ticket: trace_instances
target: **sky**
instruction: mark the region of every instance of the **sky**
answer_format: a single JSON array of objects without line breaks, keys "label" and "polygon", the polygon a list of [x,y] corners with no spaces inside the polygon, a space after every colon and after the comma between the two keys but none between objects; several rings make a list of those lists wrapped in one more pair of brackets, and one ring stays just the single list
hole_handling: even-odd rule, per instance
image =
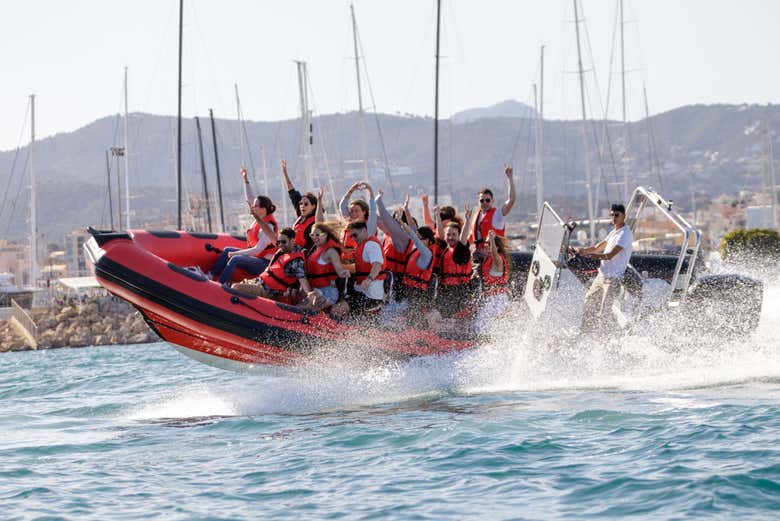
[{"label": "sky", "polygon": [[[30,93],[36,95],[36,133],[39,138],[73,130],[121,110],[124,68],[128,70],[129,111],[176,115],[178,0],[32,0],[21,2],[5,0],[0,23],[0,115],[0,150],[10,150],[29,141],[29,122],[24,126]],[[217,117],[236,118],[235,85],[239,88],[244,119],[268,121],[296,117],[299,111],[295,59],[308,63],[313,110],[319,114],[356,110],[357,98],[349,0],[184,0],[183,117],[206,116],[212,107]],[[780,99],[780,68],[776,59],[780,46],[780,2],[773,0],[624,0],[627,120],[643,118],[642,87],[646,85],[650,112],[655,113],[694,103],[777,103]],[[444,117],[467,108],[486,106],[511,98],[533,105],[533,84],[539,82],[540,48],[544,44],[544,117],[567,120],[581,116],[577,70],[574,17],[572,0],[442,0],[440,116]],[[360,38],[364,106],[385,113],[433,115],[436,0],[353,0]],[[580,11],[588,117],[620,118],[620,56],[615,35],[618,0],[580,0]]]}]

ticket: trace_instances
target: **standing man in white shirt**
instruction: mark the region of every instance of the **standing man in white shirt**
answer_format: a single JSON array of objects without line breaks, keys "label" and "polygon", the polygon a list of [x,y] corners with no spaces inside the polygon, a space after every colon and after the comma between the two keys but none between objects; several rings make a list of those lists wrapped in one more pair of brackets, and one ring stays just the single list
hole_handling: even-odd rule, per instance
[{"label": "standing man in white shirt", "polygon": [[614,227],[605,239],[594,246],[574,249],[577,254],[598,259],[601,261],[597,276],[593,282],[585,298],[584,309],[581,325],[581,331],[587,333],[596,333],[613,326],[609,321],[611,314],[611,308],[619,292],[632,252],[633,235],[630,228],[625,223],[625,207],[621,204],[612,204],[610,214]]}]

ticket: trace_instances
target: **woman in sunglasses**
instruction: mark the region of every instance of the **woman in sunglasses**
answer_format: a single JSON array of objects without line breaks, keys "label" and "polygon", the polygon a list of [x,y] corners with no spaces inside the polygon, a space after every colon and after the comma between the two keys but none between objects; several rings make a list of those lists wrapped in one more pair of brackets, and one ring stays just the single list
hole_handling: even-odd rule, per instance
[{"label": "woman in sunglasses", "polygon": [[232,282],[235,270],[240,268],[252,276],[257,276],[267,267],[276,248],[275,243],[277,236],[278,225],[273,215],[276,208],[268,196],[254,196],[248,177],[246,169],[242,168],[241,173],[244,183],[245,194],[250,213],[254,219],[252,226],[247,230],[246,240],[248,248],[242,249],[227,247],[222,251],[211,271],[212,276],[222,284],[228,284]]},{"label": "woman in sunglasses", "polygon": [[340,293],[335,282],[339,278],[349,278],[349,271],[345,269],[341,262],[340,255],[342,247],[335,232],[327,225],[321,222],[313,223],[311,231],[311,238],[314,247],[307,251],[305,265],[308,281],[312,291],[307,295],[307,299],[303,306],[314,311],[319,311],[335,304],[339,301]]},{"label": "woman in sunglasses", "polygon": [[287,170],[286,160],[281,160],[281,166],[285,184],[288,191],[288,195],[296,212],[297,218],[293,226],[296,235],[295,242],[300,247],[307,250],[311,248],[313,243],[310,237],[313,223],[323,221],[324,211],[322,204],[323,190],[321,187],[316,197],[312,192],[308,192],[302,195],[294,187],[289,177]]}]

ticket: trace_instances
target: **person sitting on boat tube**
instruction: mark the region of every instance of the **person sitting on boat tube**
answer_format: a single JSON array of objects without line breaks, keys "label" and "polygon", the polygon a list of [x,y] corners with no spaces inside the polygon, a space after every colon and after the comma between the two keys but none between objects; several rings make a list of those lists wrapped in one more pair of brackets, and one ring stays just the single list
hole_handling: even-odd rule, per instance
[{"label": "person sitting on boat tube", "polygon": [[[445,228],[445,235],[447,247],[442,256],[440,281],[435,308],[430,314],[429,321],[436,322],[441,318],[446,319],[462,315],[468,311],[472,294],[471,286],[472,268],[471,254],[468,241],[469,233],[468,227],[462,226],[456,221],[450,221]],[[472,208],[467,202],[464,214],[466,223],[470,222],[472,214]]]},{"label": "person sitting on boat tube", "polygon": [[293,294],[298,287],[306,294],[311,293],[311,288],[306,277],[304,253],[297,247],[294,241],[295,237],[295,231],[288,227],[281,230],[277,243],[278,247],[265,271],[260,274],[258,283],[244,284],[236,284],[232,288],[262,297],[294,304],[297,300]]},{"label": "person sitting on boat tube", "polygon": [[305,267],[309,284],[312,289],[302,307],[316,311],[320,311],[339,302],[340,294],[335,281],[339,278],[349,278],[349,271],[344,268],[340,259],[340,252],[342,247],[334,231],[324,223],[318,222],[313,224],[311,232],[311,238],[314,244],[312,248],[306,252]]},{"label": "person sitting on boat tube", "polygon": [[463,225],[462,217],[458,216],[455,208],[451,206],[434,206],[433,210],[436,217],[434,221],[428,206],[429,199],[427,194],[423,194],[421,197],[423,204],[423,210],[425,225],[431,228],[435,233],[435,241],[432,247],[433,256],[434,254],[433,267],[434,273],[439,273],[439,268],[441,264],[441,257],[446,248],[444,228],[449,222],[454,220]]},{"label": "person sitting on boat tube", "polygon": [[297,218],[293,226],[296,233],[295,243],[302,249],[307,250],[313,246],[313,242],[311,238],[311,231],[314,223],[323,221],[324,211],[321,202],[323,194],[323,190],[321,187],[317,196],[310,192],[301,195],[301,193],[295,189],[290,180],[287,170],[286,160],[282,160],[281,165],[285,184],[288,191],[288,195],[296,212]]},{"label": "person sitting on boat tube", "polygon": [[366,223],[361,220],[353,220],[346,228],[347,236],[353,240],[357,246],[354,252],[354,286],[349,295],[349,301],[350,309],[353,313],[360,314],[371,311],[377,311],[381,306],[385,298],[384,283],[386,276],[383,272],[384,258],[380,241],[375,237],[370,235]]},{"label": "person sitting on boat tube", "polygon": [[419,325],[420,319],[429,310],[430,304],[429,284],[432,277],[435,259],[433,250],[435,243],[435,235],[431,227],[421,226],[415,230],[408,223],[401,223],[402,227],[413,243],[414,247],[408,259],[402,281],[404,289],[404,297],[407,303],[406,312],[408,325]]},{"label": "person sitting on boat tube", "polygon": [[472,237],[476,246],[479,247],[486,238],[488,233],[491,229],[495,231],[497,235],[503,237],[505,233],[506,222],[505,218],[509,213],[514,205],[515,201],[515,189],[513,177],[513,169],[511,165],[505,163],[504,168],[504,173],[507,178],[508,192],[508,198],[500,209],[494,207],[494,196],[492,191],[488,188],[483,188],[478,192],[479,212],[474,215],[475,219],[473,224],[467,218],[466,223],[471,226]]},{"label": "person sitting on boat tube", "polygon": [[594,246],[578,248],[570,248],[574,253],[601,260],[597,275],[586,294],[582,319],[580,328],[582,332],[591,334],[601,332],[614,327],[614,321],[610,320],[612,306],[620,290],[621,284],[632,253],[633,234],[629,226],[625,225],[625,207],[621,204],[612,204],[610,213],[610,217],[614,226],[605,239]]},{"label": "person sitting on boat tube", "polygon": [[385,260],[384,269],[393,273],[394,277],[394,291],[397,299],[401,300],[403,296],[401,280],[403,276],[409,256],[414,246],[408,235],[401,227],[397,219],[408,223],[412,220],[408,212],[408,196],[406,197],[405,206],[395,209],[393,215],[389,213],[384,204],[382,191],[380,190],[375,198],[378,217],[378,226],[384,233],[383,252]]},{"label": "person sitting on boat tube", "polygon": [[[342,218],[346,220],[348,224],[356,221],[363,221],[366,225],[369,236],[375,236],[377,227],[377,220],[373,189],[367,182],[356,182],[346,191],[340,202],[340,209]],[[342,255],[342,262],[346,265],[354,264],[355,260],[355,251],[357,247],[357,243],[350,237],[348,226],[345,226],[342,233],[342,241],[343,246]],[[353,193],[359,190],[365,190],[369,196],[368,203],[362,199],[350,199]]]},{"label": "person sitting on boat tube", "polygon": [[241,172],[244,183],[244,188],[246,199],[250,212],[254,219],[252,226],[248,229],[246,237],[247,249],[241,249],[230,247],[224,248],[211,270],[212,277],[217,279],[222,284],[228,284],[232,282],[235,270],[240,268],[252,276],[257,276],[267,267],[276,248],[275,243],[277,236],[278,225],[273,214],[276,208],[268,196],[260,196],[254,197],[248,177],[246,169],[242,167]]},{"label": "person sitting on boat tube", "polygon": [[507,309],[509,305],[509,274],[510,262],[504,239],[496,234],[494,230],[490,230],[482,247],[475,253],[480,259],[478,274],[482,285],[482,290],[478,302],[478,310],[474,324],[474,332],[478,335],[495,319],[502,315]]}]

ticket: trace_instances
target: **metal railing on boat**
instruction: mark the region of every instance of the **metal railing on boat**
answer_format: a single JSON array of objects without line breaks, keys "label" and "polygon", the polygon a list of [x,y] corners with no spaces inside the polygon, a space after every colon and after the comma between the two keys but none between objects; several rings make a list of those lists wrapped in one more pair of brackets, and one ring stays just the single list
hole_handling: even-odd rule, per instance
[{"label": "metal railing on boat", "polygon": [[38,328],[29,313],[25,310],[13,299],[11,299],[11,318],[10,322],[20,335],[29,343],[32,349],[37,349]]}]

